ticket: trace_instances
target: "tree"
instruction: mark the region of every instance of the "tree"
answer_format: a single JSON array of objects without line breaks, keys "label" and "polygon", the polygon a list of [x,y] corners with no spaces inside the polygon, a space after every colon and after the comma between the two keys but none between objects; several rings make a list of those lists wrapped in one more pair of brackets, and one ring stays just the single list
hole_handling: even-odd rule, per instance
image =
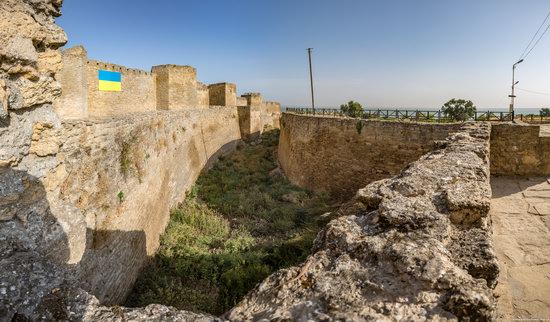
[{"label": "tree", "polygon": [[476,108],[472,101],[468,100],[460,99],[452,99],[444,104],[441,109],[444,114],[452,119],[456,121],[461,121],[463,122],[473,117],[476,112]]},{"label": "tree", "polygon": [[340,106],[340,110],[346,115],[352,117],[361,117],[363,112],[363,108],[361,104],[352,100],[347,103],[348,104],[343,104]]},{"label": "tree", "polygon": [[540,111],[540,115],[546,117],[550,117],[550,108],[541,108]]}]

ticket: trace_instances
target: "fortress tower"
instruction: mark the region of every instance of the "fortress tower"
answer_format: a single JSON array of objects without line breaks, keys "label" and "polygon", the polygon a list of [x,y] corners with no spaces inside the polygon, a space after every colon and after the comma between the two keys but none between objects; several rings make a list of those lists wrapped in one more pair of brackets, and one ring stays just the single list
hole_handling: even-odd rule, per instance
[{"label": "fortress tower", "polygon": [[236,85],[231,83],[227,83],[219,83],[208,85],[209,95],[209,104],[216,106],[237,106]]},{"label": "fortress tower", "polygon": [[152,67],[152,72],[156,77],[156,85],[157,109],[174,110],[189,108],[204,107],[209,106],[209,95],[207,86],[197,81],[196,76],[197,76],[196,69],[190,66],[170,65],[161,65]]}]

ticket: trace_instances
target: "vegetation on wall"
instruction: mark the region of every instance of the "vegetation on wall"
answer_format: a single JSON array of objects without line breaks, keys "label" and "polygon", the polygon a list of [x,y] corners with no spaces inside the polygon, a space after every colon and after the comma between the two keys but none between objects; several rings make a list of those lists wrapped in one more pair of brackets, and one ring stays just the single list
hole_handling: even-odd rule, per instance
[{"label": "vegetation on wall", "polygon": [[363,108],[361,104],[352,100],[347,103],[348,104],[343,104],[340,106],[340,110],[346,115],[352,117],[361,117],[363,112]]},{"label": "vegetation on wall", "polygon": [[442,106],[441,111],[448,117],[455,121],[465,121],[469,119],[473,118],[476,112],[476,107],[471,100],[457,99],[453,98],[447,102]]},{"label": "vegetation on wall", "polygon": [[363,121],[361,120],[359,120],[356,125],[356,129],[358,134],[361,134],[362,130],[362,129],[364,126]]},{"label": "vegetation on wall", "polygon": [[232,307],[259,282],[277,269],[294,265],[304,260],[309,253],[314,239],[319,229],[330,218],[321,215],[331,210],[324,196],[317,195],[292,185],[276,170],[276,151],[278,143],[278,130],[263,135],[262,140],[242,146],[230,156],[222,158],[207,172],[198,179],[197,184],[180,206],[172,210],[171,220],[161,240],[161,246],[156,257],[140,276],[127,303],[132,306],[142,306],[153,303],[161,303],[181,309],[206,312],[218,315]]}]

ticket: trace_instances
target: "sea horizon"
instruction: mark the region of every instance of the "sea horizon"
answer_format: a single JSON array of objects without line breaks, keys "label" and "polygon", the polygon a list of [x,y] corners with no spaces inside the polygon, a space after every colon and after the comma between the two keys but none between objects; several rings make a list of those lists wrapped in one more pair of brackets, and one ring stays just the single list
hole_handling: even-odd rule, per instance
[{"label": "sea horizon", "polygon": [[[366,110],[392,110],[429,111],[439,111],[442,107],[376,107],[364,106],[363,109]],[[532,114],[539,115],[540,111],[540,108],[515,108],[515,114],[517,115],[521,114],[526,115]],[[489,108],[485,107],[478,107],[475,109],[479,112],[487,112],[485,111],[494,112],[508,112],[508,107],[491,107]],[[287,108],[310,108],[310,106],[281,106],[282,111],[286,111]],[[336,106],[329,106],[331,107],[323,106],[319,106],[315,109],[340,109]]]}]

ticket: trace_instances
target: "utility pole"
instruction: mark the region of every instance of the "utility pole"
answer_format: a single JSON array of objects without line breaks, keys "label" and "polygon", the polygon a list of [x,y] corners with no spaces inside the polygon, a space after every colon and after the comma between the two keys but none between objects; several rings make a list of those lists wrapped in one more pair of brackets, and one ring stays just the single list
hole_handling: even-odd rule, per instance
[{"label": "utility pole", "polygon": [[511,95],[508,96],[511,98],[511,102],[509,110],[509,113],[513,113],[514,111],[514,98],[516,97],[514,93],[515,85],[520,82],[519,81],[515,81],[515,73],[516,65],[521,64],[519,63],[523,62],[523,59],[522,59],[513,64],[512,87],[511,91],[512,89]]},{"label": "utility pole", "polygon": [[313,82],[312,69],[311,52],[313,48],[307,48],[309,60],[310,77],[311,91],[311,101],[313,114],[315,114],[314,94]]}]

